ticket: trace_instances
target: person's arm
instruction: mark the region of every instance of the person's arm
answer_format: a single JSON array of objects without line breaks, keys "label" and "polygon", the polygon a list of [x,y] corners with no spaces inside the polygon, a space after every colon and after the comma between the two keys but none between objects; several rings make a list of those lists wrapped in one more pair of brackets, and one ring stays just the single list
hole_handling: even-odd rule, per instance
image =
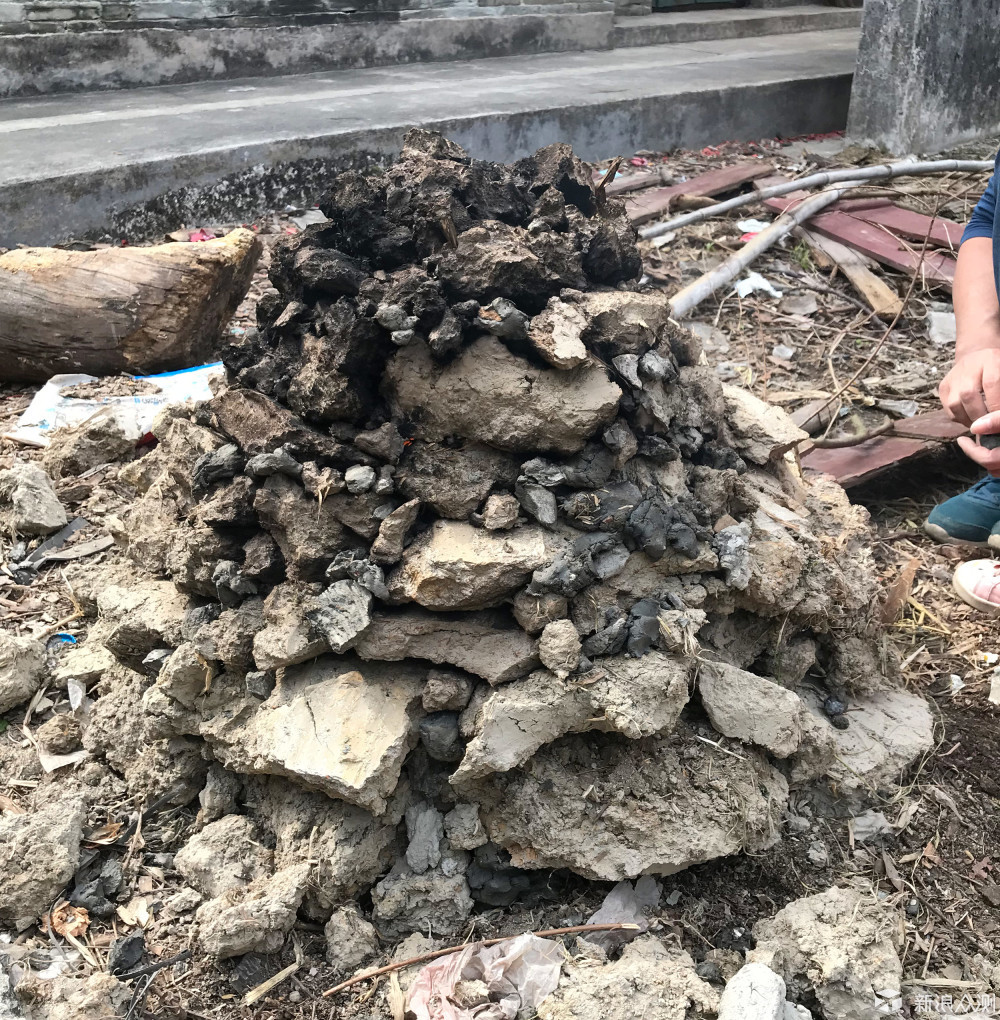
[{"label": "person's arm", "polygon": [[[956,320],[956,348],[954,365],[941,383],[939,394],[943,405],[953,419],[967,425],[975,424],[973,430],[977,435],[1000,431],[1000,308],[993,259],[993,236],[998,196],[998,177],[1000,173],[1000,155],[997,170],[974,211],[961,241],[953,289],[953,298]],[[1000,476],[1000,450],[990,450],[963,436],[958,442],[965,453],[992,474]]]},{"label": "person's arm", "polygon": [[967,425],[989,412],[1000,409],[1000,301],[997,294],[993,260],[992,223],[990,237],[978,235],[967,236],[960,247],[953,289],[953,298],[956,320],[956,348],[954,365],[942,382],[939,392],[942,403],[953,419]]}]

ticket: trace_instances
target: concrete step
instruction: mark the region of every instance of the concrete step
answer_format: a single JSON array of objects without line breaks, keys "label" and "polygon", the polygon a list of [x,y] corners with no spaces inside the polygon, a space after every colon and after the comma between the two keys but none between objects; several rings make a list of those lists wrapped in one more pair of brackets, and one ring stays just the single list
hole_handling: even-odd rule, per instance
[{"label": "concrete step", "polygon": [[0,245],[47,244],[75,235],[107,233],[136,239],[184,224],[250,220],[268,208],[316,202],[333,172],[396,154],[406,129],[417,124],[442,130],[476,157],[508,161],[555,141],[569,142],[584,159],[599,159],[644,148],[699,147],[724,140],[797,135],[843,128],[860,33],[850,29],[800,34],[792,48],[783,37],[439,63],[0,101]]},{"label": "concrete step", "polygon": [[626,47],[699,42],[727,39],[741,39],[825,30],[859,28],[863,11],[859,9],[843,9],[817,4],[800,4],[774,9],[693,10],[682,12],[665,12],[633,17],[616,17],[612,38],[614,47]]}]

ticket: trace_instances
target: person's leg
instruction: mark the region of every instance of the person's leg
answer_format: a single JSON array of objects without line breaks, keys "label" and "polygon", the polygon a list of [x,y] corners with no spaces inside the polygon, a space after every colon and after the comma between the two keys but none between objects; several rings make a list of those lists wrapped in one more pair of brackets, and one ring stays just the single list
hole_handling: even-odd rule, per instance
[{"label": "person's leg", "polygon": [[[990,540],[994,528],[1000,525],[1000,479],[987,476],[968,490],[935,507],[925,523],[925,532],[938,541],[952,544],[986,546],[993,544]],[[1000,531],[996,538],[996,547],[1000,549]]]}]

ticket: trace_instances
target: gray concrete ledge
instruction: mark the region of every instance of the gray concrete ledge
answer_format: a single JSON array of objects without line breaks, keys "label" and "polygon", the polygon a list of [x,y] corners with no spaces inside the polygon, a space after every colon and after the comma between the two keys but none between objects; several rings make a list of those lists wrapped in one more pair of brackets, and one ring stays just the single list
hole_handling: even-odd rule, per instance
[{"label": "gray concrete ledge", "polygon": [[589,13],[522,13],[491,17],[486,11],[474,16],[347,19],[321,24],[295,24],[224,28],[139,28],[127,30],[0,36],[0,98],[305,73],[321,71],[474,58],[606,49],[609,45],[614,15],[609,11]]},{"label": "gray concrete ledge", "polygon": [[642,148],[696,147],[726,139],[805,134],[844,127],[858,35],[856,31],[801,34],[792,52],[781,38],[445,63],[293,77],[1,102],[0,116],[0,245],[52,243],[73,235],[142,238],[185,223],[249,221],[268,208],[316,202],[333,171],[393,157],[408,126],[421,125],[440,129],[480,158],[511,160],[553,141],[568,141],[585,158],[597,159]]},{"label": "gray concrete ledge", "polygon": [[623,47],[748,38],[822,30],[856,28],[861,25],[862,12],[858,10],[833,8],[816,4],[798,5],[775,10],[748,8],[729,10],[688,11],[675,13],[660,13],[644,16],[616,18],[612,41],[614,47]]}]

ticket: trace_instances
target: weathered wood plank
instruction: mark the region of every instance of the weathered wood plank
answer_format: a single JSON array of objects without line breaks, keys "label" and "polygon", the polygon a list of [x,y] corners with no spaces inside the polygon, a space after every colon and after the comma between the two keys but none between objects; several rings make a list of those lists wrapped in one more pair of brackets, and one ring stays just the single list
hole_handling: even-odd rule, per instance
[{"label": "weathered wood plank", "polygon": [[755,179],[771,173],[774,167],[768,163],[742,163],[703,174],[682,183],[667,187],[646,189],[634,196],[625,199],[627,212],[633,225],[639,225],[657,218],[666,213],[681,195],[708,197],[723,194]]},{"label": "weathered wood plank", "polygon": [[888,284],[871,270],[868,259],[847,246],[806,229],[801,229],[800,234],[814,251],[820,252],[838,268],[876,315],[889,322],[902,310],[902,300]]}]

